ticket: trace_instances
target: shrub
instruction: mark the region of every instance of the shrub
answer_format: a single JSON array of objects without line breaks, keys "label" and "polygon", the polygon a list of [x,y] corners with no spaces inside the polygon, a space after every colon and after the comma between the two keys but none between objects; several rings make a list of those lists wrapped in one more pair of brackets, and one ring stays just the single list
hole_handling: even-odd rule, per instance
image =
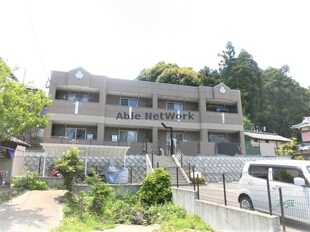
[{"label": "shrub", "polygon": [[92,175],[88,177],[86,177],[86,183],[90,185],[91,189],[90,195],[93,197],[92,201],[91,208],[95,213],[99,214],[103,213],[104,208],[105,204],[113,195],[113,189],[106,184],[107,183],[102,182],[102,180],[92,167],[91,171],[90,169]]},{"label": "shrub", "polygon": [[155,169],[153,173],[151,173],[147,174],[143,181],[140,189],[138,193],[142,202],[148,206],[159,204],[166,204],[164,203],[169,202],[172,200],[171,184],[169,177],[169,175],[162,167],[158,167],[160,168]]},{"label": "shrub", "polygon": [[32,190],[47,190],[48,188],[48,187],[47,183],[38,179],[38,174],[39,173],[26,171],[24,175],[20,177],[13,177],[12,182],[12,187],[21,188]]},{"label": "shrub", "polygon": [[206,180],[204,177],[197,177],[199,178],[196,177],[194,178],[190,178],[190,179],[193,184],[197,184],[197,183],[201,184],[205,184]]},{"label": "shrub", "polygon": [[83,161],[78,157],[79,151],[80,150],[76,147],[71,147],[69,150],[56,160],[55,165],[56,169],[61,173],[64,179],[64,185],[67,190],[72,191],[72,187],[75,180],[83,173],[84,167]]}]

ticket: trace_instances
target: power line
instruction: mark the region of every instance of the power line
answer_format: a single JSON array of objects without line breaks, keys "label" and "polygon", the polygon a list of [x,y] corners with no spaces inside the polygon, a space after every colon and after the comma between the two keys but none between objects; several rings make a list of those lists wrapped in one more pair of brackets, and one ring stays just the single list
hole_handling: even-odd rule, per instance
[{"label": "power line", "polygon": [[29,18],[32,31],[33,37],[34,37],[34,41],[37,48],[40,60],[44,70],[47,77],[46,88],[48,88],[50,80],[48,72],[44,62],[42,54],[38,41],[32,19],[28,4],[28,0],[25,0],[25,3],[27,11]]}]

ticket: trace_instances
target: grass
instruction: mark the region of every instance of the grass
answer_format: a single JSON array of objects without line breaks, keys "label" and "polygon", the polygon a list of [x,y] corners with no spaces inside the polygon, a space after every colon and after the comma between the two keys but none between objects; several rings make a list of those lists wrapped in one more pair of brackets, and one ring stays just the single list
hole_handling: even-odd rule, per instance
[{"label": "grass", "polygon": [[[128,194],[124,196],[117,196],[107,204],[108,209],[101,215],[96,215],[88,210],[81,212],[81,208],[69,199],[69,195],[66,196],[65,203],[65,218],[58,227],[53,229],[52,232],[85,232],[113,228],[117,224],[135,224],[131,219],[135,213],[135,209],[140,212],[143,212],[143,218],[142,223],[145,225],[156,224],[160,224],[162,229],[158,230],[162,232],[201,231],[199,232],[213,231],[211,227],[204,223],[200,217],[196,216],[189,216],[182,207],[179,206],[172,203],[168,203],[163,205],[157,205],[142,209],[139,201],[137,201],[136,195]],[[82,201],[84,205],[86,201]]]}]

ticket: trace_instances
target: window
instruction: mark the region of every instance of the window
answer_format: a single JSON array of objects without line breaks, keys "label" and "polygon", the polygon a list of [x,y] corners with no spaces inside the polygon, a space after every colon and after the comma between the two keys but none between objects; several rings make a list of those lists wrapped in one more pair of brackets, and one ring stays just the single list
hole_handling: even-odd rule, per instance
[{"label": "window", "polygon": [[273,180],[276,181],[287,183],[291,183],[292,184],[294,183],[294,179],[295,177],[299,177],[304,178],[303,173],[299,170],[295,168],[279,167],[274,167],[272,168]]},{"label": "window", "polygon": [[91,92],[81,92],[71,91],[61,90],[57,90],[56,93],[55,99],[64,100],[74,101],[89,102],[99,102],[99,93]]},{"label": "window", "polygon": [[119,134],[120,134],[119,139],[120,137],[120,141],[135,142],[137,142],[137,131],[127,131],[121,130]]},{"label": "window", "polygon": [[139,100],[135,99],[121,98],[120,101],[120,105],[123,106],[127,106],[138,107],[138,101]]},{"label": "window", "polygon": [[65,135],[65,137],[72,139],[86,139],[86,129],[84,128],[66,128]]},{"label": "window", "polygon": [[170,110],[183,110],[183,103],[168,102],[167,103],[167,104],[166,108]]},{"label": "window", "polygon": [[[177,144],[182,141],[183,141],[183,133],[173,133],[173,138],[177,143]],[[167,141],[170,142],[170,134],[168,131],[167,136]]]},{"label": "window", "polygon": [[261,166],[251,165],[249,169],[249,175],[253,176],[254,177],[266,179],[268,176],[268,167],[266,166]]}]

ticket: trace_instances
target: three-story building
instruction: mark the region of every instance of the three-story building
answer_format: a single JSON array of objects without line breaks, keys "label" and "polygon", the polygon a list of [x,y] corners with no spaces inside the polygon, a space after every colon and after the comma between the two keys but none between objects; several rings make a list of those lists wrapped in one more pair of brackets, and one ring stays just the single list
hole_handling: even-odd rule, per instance
[{"label": "three-story building", "polygon": [[162,123],[172,128],[174,143],[180,147],[184,154],[195,155],[227,154],[232,155],[245,153],[243,124],[240,91],[231,89],[222,83],[213,87],[196,87],[131,80],[125,80],[110,78],[103,76],[93,75],[82,68],[77,68],[68,72],[52,71],[49,93],[54,102],[46,111],[51,114],[48,125],[44,133],[44,143],[72,143],[98,145],[127,145],[131,147],[130,152],[136,154],[144,152],[151,148],[156,153],[169,154],[171,141],[169,130],[163,127]]}]

